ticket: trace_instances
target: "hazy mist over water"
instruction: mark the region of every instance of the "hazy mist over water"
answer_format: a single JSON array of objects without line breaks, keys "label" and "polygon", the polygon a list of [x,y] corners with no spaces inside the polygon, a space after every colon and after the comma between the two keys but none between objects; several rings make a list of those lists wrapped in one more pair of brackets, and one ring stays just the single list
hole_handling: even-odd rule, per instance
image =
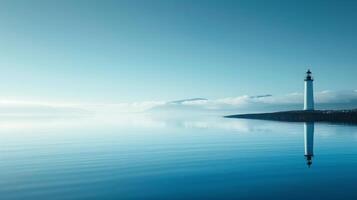
[{"label": "hazy mist over water", "polygon": [[[4,99],[0,100],[0,117],[9,117],[13,118],[20,117],[63,117],[104,116],[106,119],[113,115],[125,119],[128,114],[137,113],[143,113],[166,118],[169,117],[182,117],[196,115],[213,115],[218,116],[235,114],[239,113],[260,112],[268,112],[288,110],[300,110],[303,106],[303,94],[297,92],[281,95],[273,95],[269,94],[259,95],[243,95],[235,97],[227,97],[215,99],[197,98],[183,99],[170,101],[166,100],[154,101],[122,102],[113,103],[91,102],[73,102],[33,101]],[[316,109],[352,109],[357,108],[357,90],[337,91],[327,91],[318,91],[315,95]]]},{"label": "hazy mist over water", "polygon": [[54,118],[0,118],[0,154],[2,162],[0,164],[0,195],[2,199],[158,199],[267,199],[271,198],[302,199],[307,197],[315,199],[338,199],[343,192],[345,199],[353,199],[357,197],[354,191],[357,175],[355,171],[357,164],[356,156],[357,126],[323,124],[315,123],[314,154],[311,167],[308,168],[304,152],[304,123],[285,123],[255,120],[226,119],[219,116],[193,116],[164,118],[147,114],[132,114],[125,116]]}]

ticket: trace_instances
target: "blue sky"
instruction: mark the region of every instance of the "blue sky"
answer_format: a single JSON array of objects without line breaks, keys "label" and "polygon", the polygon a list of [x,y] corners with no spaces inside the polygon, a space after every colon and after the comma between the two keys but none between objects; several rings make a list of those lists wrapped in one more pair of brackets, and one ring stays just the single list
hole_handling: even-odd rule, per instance
[{"label": "blue sky", "polygon": [[304,71],[310,65],[315,77],[315,87],[316,91],[329,90],[355,90],[357,83],[357,38],[357,3],[350,1],[174,1],[79,1],[36,1],[0,1],[0,98],[28,100],[107,102],[150,101],[202,97],[212,99],[245,95],[274,94],[283,94],[302,91]]}]

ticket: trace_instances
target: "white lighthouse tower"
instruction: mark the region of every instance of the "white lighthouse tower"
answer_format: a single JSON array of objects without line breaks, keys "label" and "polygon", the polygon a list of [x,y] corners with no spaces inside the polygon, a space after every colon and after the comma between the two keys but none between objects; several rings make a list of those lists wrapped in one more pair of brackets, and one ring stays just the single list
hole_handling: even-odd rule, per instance
[{"label": "white lighthouse tower", "polygon": [[314,123],[312,122],[307,122],[305,123],[304,124],[304,143],[305,155],[304,153],[307,163],[308,167],[310,167],[312,163],[312,158],[314,154],[313,152],[314,144]]},{"label": "white lighthouse tower", "polygon": [[314,105],[313,88],[313,79],[311,75],[311,71],[309,69],[306,73],[306,76],[304,80],[305,84],[304,93],[304,110],[314,110]]}]

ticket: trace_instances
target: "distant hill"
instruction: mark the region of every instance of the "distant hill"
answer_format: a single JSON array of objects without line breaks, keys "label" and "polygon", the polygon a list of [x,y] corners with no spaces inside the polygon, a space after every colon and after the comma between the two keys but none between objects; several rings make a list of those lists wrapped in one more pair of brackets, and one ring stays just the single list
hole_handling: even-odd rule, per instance
[{"label": "distant hill", "polygon": [[201,98],[192,98],[190,99],[185,99],[173,101],[167,102],[169,104],[180,104],[188,102],[201,101],[206,101],[209,99]]},{"label": "distant hill", "polygon": [[204,98],[192,98],[188,99],[185,99],[170,101],[162,105],[156,106],[148,110],[148,112],[154,113],[165,114],[171,114],[169,115],[177,114],[181,114],[196,113],[205,112],[209,111],[206,108],[199,105],[201,101],[202,102],[208,101],[208,99]]}]

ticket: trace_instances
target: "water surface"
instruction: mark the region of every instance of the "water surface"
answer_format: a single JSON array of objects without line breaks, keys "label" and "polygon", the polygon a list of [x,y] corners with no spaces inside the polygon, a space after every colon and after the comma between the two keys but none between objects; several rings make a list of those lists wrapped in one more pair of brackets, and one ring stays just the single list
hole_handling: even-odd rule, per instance
[{"label": "water surface", "polygon": [[318,123],[312,124],[274,122],[257,120],[227,119],[219,117],[196,118],[188,120],[180,119],[158,120],[146,116],[127,119],[118,118],[104,119],[0,119],[0,199],[144,199],[293,199],[357,199],[357,193],[355,189],[357,182],[357,126],[322,124]]}]

